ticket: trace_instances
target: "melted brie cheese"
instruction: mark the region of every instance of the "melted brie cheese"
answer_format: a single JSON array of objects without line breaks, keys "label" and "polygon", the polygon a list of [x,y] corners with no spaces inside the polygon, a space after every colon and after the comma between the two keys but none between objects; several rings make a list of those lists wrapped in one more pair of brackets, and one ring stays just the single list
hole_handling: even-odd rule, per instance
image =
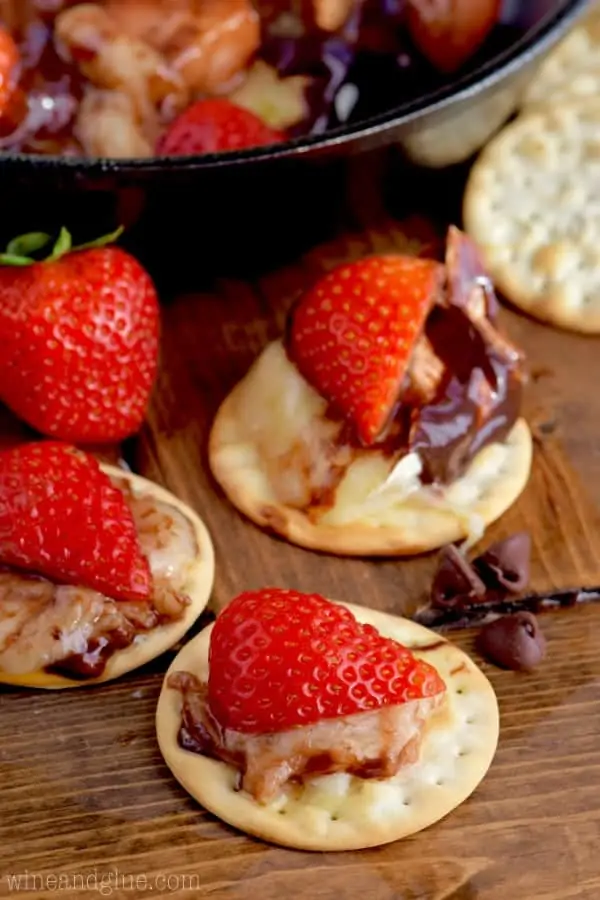
[{"label": "melted brie cheese", "polygon": [[193,527],[180,510],[147,494],[133,494],[127,479],[113,478],[114,482],[123,490],[135,522],[141,548],[148,559],[153,580],[153,595],[151,601],[117,601],[89,588],[57,584],[15,571],[0,572],[0,670],[2,681],[39,686],[57,682],[55,675],[47,676],[43,669],[74,656],[85,655],[96,640],[108,640],[117,633],[132,643],[137,633],[148,633],[161,621],[182,619],[186,606],[185,591],[189,576],[198,557],[198,546]]},{"label": "melted brie cheese", "polygon": [[[272,500],[286,506],[308,509],[313,498],[334,484],[331,500],[311,510],[311,517],[324,525],[343,526],[354,522],[381,527],[395,527],[401,515],[403,525],[414,513],[414,524],[417,529],[424,509],[432,509],[460,518],[471,541],[480,536],[484,521],[474,508],[506,467],[510,449],[507,443],[488,446],[473,460],[464,476],[448,486],[424,486],[420,480],[421,462],[416,453],[396,459],[376,448],[359,448],[339,441],[343,423],[329,418],[327,401],[312,388],[289,359],[281,341],[274,341],[265,349],[236,391],[235,422],[237,437],[250,445],[268,484]],[[337,463],[344,470],[339,484],[334,472]]]}]

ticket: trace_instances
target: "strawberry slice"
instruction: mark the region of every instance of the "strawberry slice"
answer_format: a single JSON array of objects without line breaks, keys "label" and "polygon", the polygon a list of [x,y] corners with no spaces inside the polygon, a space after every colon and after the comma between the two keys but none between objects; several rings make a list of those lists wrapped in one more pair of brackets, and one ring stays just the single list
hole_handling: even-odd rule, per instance
[{"label": "strawberry slice", "polygon": [[115,599],[136,600],[149,598],[151,589],[151,577],[147,560],[141,551],[133,518],[122,494],[102,471],[94,458],[62,443],[49,441],[22,445],[0,452],[0,563],[38,574],[58,583],[78,585],[93,589]]},{"label": "strawberry slice", "polygon": [[316,594],[304,594],[291,590],[270,588],[246,592],[234,599],[217,618],[211,637],[209,659],[208,702],[211,712],[221,727],[247,733],[268,733],[417,700],[444,692],[445,684],[432,666],[416,658],[409,649],[382,635],[373,627],[359,623],[350,611]]},{"label": "strawberry slice", "polygon": [[460,68],[479,48],[499,19],[501,10],[501,0],[408,0],[407,13],[408,28],[414,43],[427,59],[440,70],[444,72],[452,72]]},{"label": "strawberry slice", "polygon": [[159,155],[172,156],[191,155],[231,151],[281,142],[284,138],[284,134],[269,127],[254,113],[223,98],[212,98],[198,101],[191,106],[174,121],[158,144],[157,151]]},{"label": "strawberry slice", "polygon": [[352,421],[364,445],[372,445],[382,433],[394,409],[415,343],[421,332],[444,276],[444,268],[434,261],[412,257],[392,256],[374,256],[337,268],[329,273],[304,295],[293,313],[289,337],[292,356],[302,375],[345,416]]}]

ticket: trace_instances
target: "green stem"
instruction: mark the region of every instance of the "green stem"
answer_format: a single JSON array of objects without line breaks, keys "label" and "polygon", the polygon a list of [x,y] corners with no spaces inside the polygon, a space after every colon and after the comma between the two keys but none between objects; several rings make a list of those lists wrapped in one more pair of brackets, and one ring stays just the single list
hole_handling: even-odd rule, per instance
[{"label": "green stem", "polygon": [[42,262],[50,263],[60,259],[69,254],[104,247],[117,241],[124,231],[124,227],[122,226],[110,234],[105,235],[95,240],[74,246],[70,232],[66,228],[62,228],[48,256],[37,260],[33,255],[48,246],[52,239],[47,233],[35,232],[22,235],[9,242],[4,253],[0,253],[0,265],[19,267],[23,267]]}]

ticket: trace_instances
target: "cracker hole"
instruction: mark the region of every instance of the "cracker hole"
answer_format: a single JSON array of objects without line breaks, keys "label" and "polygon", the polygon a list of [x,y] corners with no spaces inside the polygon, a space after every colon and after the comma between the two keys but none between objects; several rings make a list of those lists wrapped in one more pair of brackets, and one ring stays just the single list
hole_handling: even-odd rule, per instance
[{"label": "cracker hole", "polygon": [[412,805],[411,804],[412,802],[410,798],[404,798],[402,802],[402,804],[404,807],[408,807]]},{"label": "cracker hole", "polygon": [[278,810],[278,815],[282,816],[287,814],[287,810],[284,808],[282,808]]},{"label": "cracker hole", "polygon": [[435,785],[438,786],[443,786],[445,783],[443,779],[439,778],[437,780],[436,778]]},{"label": "cracker hole", "polygon": [[470,725],[474,724],[476,720],[474,716],[470,716],[465,719],[465,724]]},{"label": "cracker hole", "polygon": [[340,820],[340,816],[337,814],[332,814],[331,816],[331,820],[332,822],[336,822]]},{"label": "cracker hole", "polygon": [[462,748],[458,750],[456,754],[458,758],[462,758],[468,755],[469,755],[470,751],[467,749]]},{"label": "cracker hole", "polygon": [[455,693],[458,695],[464,695],[465,691],[465,688],[463,687],[458,687]]}]

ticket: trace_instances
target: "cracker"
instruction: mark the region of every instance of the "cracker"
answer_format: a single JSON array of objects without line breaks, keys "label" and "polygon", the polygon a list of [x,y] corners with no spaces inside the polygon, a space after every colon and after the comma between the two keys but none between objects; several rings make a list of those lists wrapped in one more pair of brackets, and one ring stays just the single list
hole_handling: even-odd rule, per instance
[{"label": "cracker", "polygon": [[[528,481],[532,457],[531,435],[525,421],[518,421],[505,443],[490,445],[477,455],[462,478],[445,490],[450,506],[434,505],[431,493],[420,488],[406,498],[390,493],[378,493],[389,471],[389,459],[375,451],[351,464],[337,490],[334,506],[318,518],[280,501],[269,478],[260,447],[274,420],[279,424],[278,451],[284,460],[294,442],[309,430],[311,421],[323,413],[326,403],[304,380],[287,358],[279,340],[268,346],[245,377],[224,401],[213,424],[209,445],[209,462],[214,475],[233,504],[252,521],[303,547],[346,556],[406,556],[426,552],[469,537],[500,517],[518,497]],[[290,434],[280,433],[287,419]]]},{"label": "cracker", "polygon": [[112,477],[126,480],[135,494],[145,493],[179,510],[192,525],[196,535],[198,554],[196,561],[191,567],[186,584],[186,592],[191,601],[181,619],[154,629],[147,633],[141,633],[129,647],[118,651],[109,659],[102,675],[95,679],[74,680],[58,675],[41,672],[24,675],[10,675],[0,672],[0,683],[29,687],[52,689],[86,687],[115,679],[148,663],[177,644],[203,612],[209,600],[214,578],[214,552],[211,539],[205,525],[193,510],[184,504],[168,491],[151,481],[109,465],[101,465],[102,470]]},{"label": "cracker", "polygon": [[543,106],[560,104],[576,98],[596,96],[600,87],[600,7],[595,3],[588,15],[546,58],[536,72],[523,95],[521,104],[525,111],[535,110]]},{"label": "cracker", "polygon": [[594,334],[600,331],[600,99],[577,101],[520,117],[496,137],[483,152],[473,167],[467,186],[464,201],[465,228],[479,245],[496,287],[515,305],[538,319],[572,331]]},{"label": "cracker", "polygon": [[311,779],[302,786],[289,786],[269,805],[260,805],[244,790],[236,790],[237,773],[232,765],[181,749],[177,740],[181,717],[181,693],[166,687],[169,675],[177,671],[188,671],[205,681],[208,675],[208,652],[212,624],[186,645],[174,661],[163,683],[156,714],[157,736],[161,752],[174,777],[205,808],[230,825],[269,842],[303,850],[322,851],[356,850],[396,841],[431,826],[464,802],[475,790],[487,772],[496,751],[499,729],[498,704],[492,687],[482,672],[462,650],[433,632],[406,619],[344,603],[362,623],[370,623],[383,634],[402,643],[436,667],[448,687],[445,704],[425,733],[419,761],[389,779],[367,780],[343,773]]}]

